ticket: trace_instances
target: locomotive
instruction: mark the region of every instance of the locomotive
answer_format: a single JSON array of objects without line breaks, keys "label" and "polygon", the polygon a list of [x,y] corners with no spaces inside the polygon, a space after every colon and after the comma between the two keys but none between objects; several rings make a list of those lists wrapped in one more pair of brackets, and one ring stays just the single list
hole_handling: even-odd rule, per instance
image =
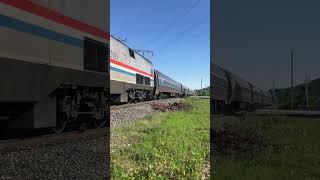
[{"label": "locomotive", "polygon": [[83,124],[87,124],[91,128],[98,128],[108,125],[110,102],[132,102],[171,97],[180,97],[192,95],[193,91],[155,69],[152,62],[110,35],[109,18],[109,0],[94,1],[86,0],[79,1],[75,0],[0,0],[0,80],[1,84],[0,93],[0,128],[29,129],[49,128],[59,134],[69,127],[78,127]]},{"label": "locomotive", "polygon": [[245,80],[237,75],[230,72],[222,68],[215,64],[212,64],[211,69],[212,67],[211,74],[211,89],[212,93],[211,100],[212,113],[232,112],[239,111],[250,111],[255,109],[272,105],[273,101],[272,98],[272,94],[269,92],[264,93],[262,90],[253,84]]},{"label": "locomotive", "polygon": [[57,0],[53,1],[43,0],[0,0],[0,80],[1,84],[0,93],[0,127],[7,127],[21,129],[51,128],[58,133],[64,131],[66,127],[85,123],[94,128],[105,126],[109,115],[107,98],[110,90],[109,77],[109,48],[110,44],[109,29],[109,0],[94,1],[86,0],[79,1],[75,0]]},{"label": "locomotive", "polygon": [[154,70],[153,63],[120,41],[111,36],[110,41],[110,81],[111,85],[110,94],[110,100],[113,102],[131,102],[140,100],[151,99],[153,98],[154,88]]},{"label": "locomotive", "polygon": [[153,63],[145,57],[129,47],[125,44],[112,36],[110,36],[110,80],[111,84],[110,89],[110,101],[114,103],[128,103],[149,100],[166,98],[177,97],[191,96],[194,92],[185,86],[155,69]]}]

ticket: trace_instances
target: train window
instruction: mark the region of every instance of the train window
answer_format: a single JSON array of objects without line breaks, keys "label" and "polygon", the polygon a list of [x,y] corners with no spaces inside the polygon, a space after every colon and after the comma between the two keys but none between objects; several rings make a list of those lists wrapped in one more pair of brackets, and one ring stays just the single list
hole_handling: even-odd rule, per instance
[{"label": "train window", "polygon": [[150,78],[149,77],[145,77],[145,85],[150,85]]},{"label": "train window", "polygon": [[129,48],[129,53],[132,58],[135,58],[135,55],[133,50]]},{"label": "train window", "polygon": [[140,75],[141,74],[136,74],[136,83],[139,84],[144,84],[144,76]]}]

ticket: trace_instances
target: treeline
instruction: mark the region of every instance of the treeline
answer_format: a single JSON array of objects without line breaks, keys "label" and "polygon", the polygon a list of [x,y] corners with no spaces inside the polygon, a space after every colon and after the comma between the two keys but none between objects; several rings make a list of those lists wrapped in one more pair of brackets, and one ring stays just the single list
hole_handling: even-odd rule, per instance
[{"label": "treeline", "polygon": [[195,94],[198,96],[210,96],[210,87],[207,87],[202,89],[196,90],[195,89]]},{"label": "treeline", "polygon": [[[315,109],[319,109],[320,107],[320,79],[315,79],[308,84],[308,104],[310,109],[314,108]],[[302,109],[307,107],[306,94],[306,84],[304,83],[299,85],[298,85],[293,88],[293,108],[296,109]],[[282,89],[276,89],[275,91],[278,103],[280,109],[287,109],[291,108],[291,88],[286,88]]]}]

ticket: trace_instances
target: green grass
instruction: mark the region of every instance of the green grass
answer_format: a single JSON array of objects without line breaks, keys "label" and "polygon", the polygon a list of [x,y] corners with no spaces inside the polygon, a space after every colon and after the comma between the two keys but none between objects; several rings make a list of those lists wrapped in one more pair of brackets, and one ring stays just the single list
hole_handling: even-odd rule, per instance
[{"label": "green grass", "polygon": [[111,158],[112,178],[117,179],[172,179],[201,178],[205,165],[209,163],[209,147],[210,143],[209,136],[209,100],[187,99],[186,102],[192,104],[193,108],[187,111],[165,112],[133,122],[121,126],[116,128],[112,129],[111,150]]},{"label": "green grass", "polygon": [[263,138],[269,145],[268,147],[258,151],[251,150],[246,152],[239,152],[226,155],[219,153],[215,156],[215,162],[213,178],[220,179],[250,179],[279,179],[283,180],[290,179],[320,179],[320,120],[315,120],[283,116],[263,117],[251,116],[244,120],[231,119],[224,121],[223,127],[228,131],[238,132],[240,136],[245,137],[252,135]]}]

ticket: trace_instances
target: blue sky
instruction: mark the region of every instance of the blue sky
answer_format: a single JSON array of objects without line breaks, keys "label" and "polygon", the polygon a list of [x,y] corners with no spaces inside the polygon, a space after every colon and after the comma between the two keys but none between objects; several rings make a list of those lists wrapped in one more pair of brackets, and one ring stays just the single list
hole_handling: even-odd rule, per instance
[{"label": "blue sky", "polygon": [[210,80],[210,67],[210,0],[110,0],[111,6],[110,22],[111,34],[116,37],[127,38],[126,44],[135,49],[154,50],[154,56],[145,54],[154,64],[157,69],[181,83],[193,89],[199,89],[201,85],[201,76],[203,80],[203,86],[209,86]]},{"label": "blue sky", "polygon": [[305,74],[311,75],[315,78],[320,78],[320,55],[319,51],[320,45],[320,25],[319,21],[320,13],[320,0],[314,0],[303,1],[299,0],[240,0],[221,0],[216,2],[215,7],[216,50],[216,55],[215,63],[219,64],[232,72],[239,74],[250,81],[263,88],[268,89],[272,88],[272,80],[275,79],[275,88],[282,88],[290,86],[290,50],[294,49],[295,53],[294,60],[294,85],[303,83],[305,79]]}]

